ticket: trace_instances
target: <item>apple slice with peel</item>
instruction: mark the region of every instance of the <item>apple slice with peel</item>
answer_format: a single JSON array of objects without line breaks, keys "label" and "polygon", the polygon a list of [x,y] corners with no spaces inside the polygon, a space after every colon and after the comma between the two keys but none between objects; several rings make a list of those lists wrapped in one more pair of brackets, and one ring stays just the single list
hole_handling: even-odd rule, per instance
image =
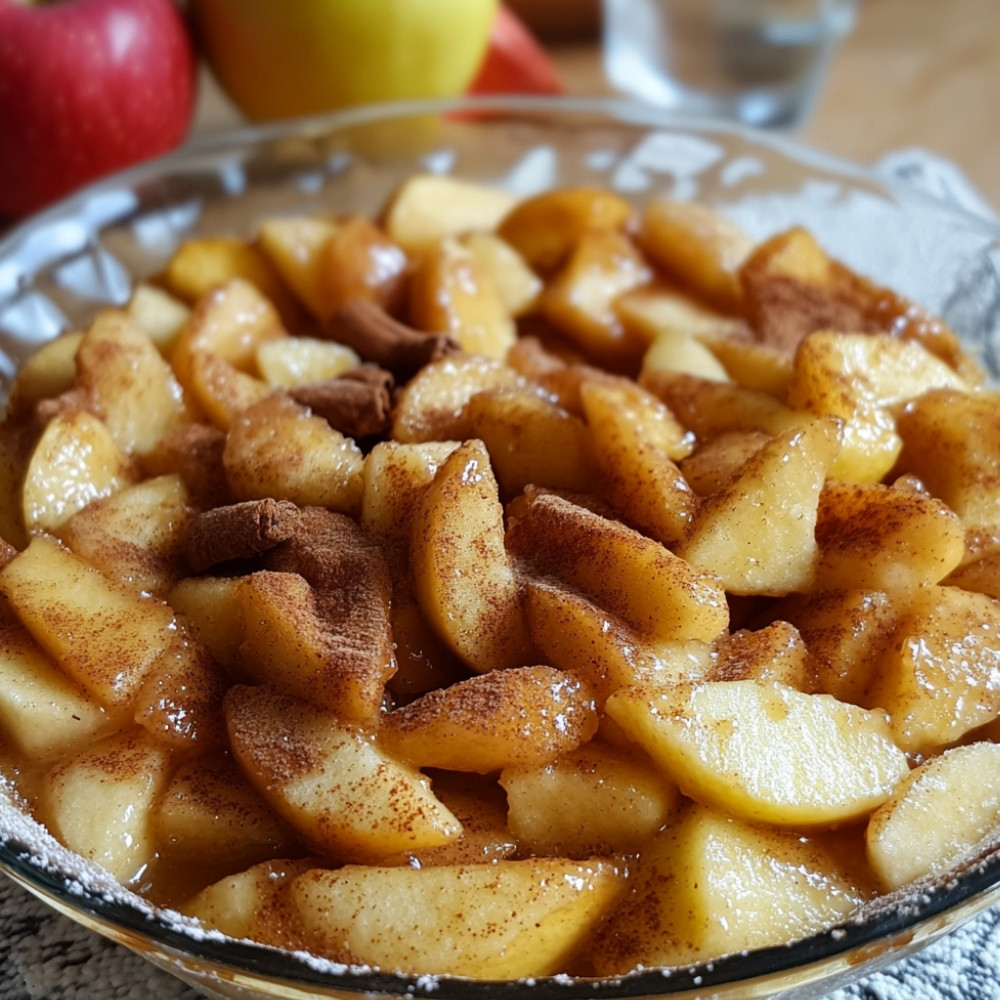
[{"label": "apple slice with peel", "polygon": [[888,799],[908,771],[907,756],[893,743],[886,714],[840,702],[828,695],[807,695],[784,685],[748,680],[679,684],[663,691],[639,686],[615,692],[606,703],[607,714],[658,763],[689,797],[747,820],[785,826],[830,826],[864,817]]},{"label": "apple slice with peel", "polygon": [[441,974],[500,980],[557,973],[594,925],[604,916],[624,885],[624,875],[615,865],[601,859],[585,862],[540,858],[461,866],[436,866],[423,869],[349,866],[333,871],[316,869],[294,878],[287,891],[289,904],[297,910],[307,949],[335,960],[418,974],[431,967]]}]

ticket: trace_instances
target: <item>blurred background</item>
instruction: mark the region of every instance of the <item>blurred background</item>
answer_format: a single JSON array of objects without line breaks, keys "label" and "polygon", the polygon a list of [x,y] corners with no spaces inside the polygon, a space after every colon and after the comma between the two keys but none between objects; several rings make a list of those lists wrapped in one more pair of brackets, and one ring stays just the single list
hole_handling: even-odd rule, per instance
[{"label": "blurred background", "polygon": [[[919,147],[955,162],[990,204],[1000,209],[1000,131],[991,127],[991,103],[1000,90],[1000,2],[992,0],[859,0],[854,24],[833,55],[808,119],[791,133],[812,146],[869,165],[891,151]],[[534,32],[551,58],[569,95],[608,95],[619,93],[608,80],[601,51],[602,0],[507,0],[507,6]],[[238,120],[238,114],[207,78],[197,109],[195,131],[211,130]]]},{"label": "blurred background", "polygon": [[180,142],[251,120],[292,116],[367,101],[477,93],[563,93],[573,96],[622,96],[773,127],[842,158],[870,165],[897,151],[928,150],[979,190],[983,207],[1000,206],[1000,131],[990,126],[991,101],[1000,91],[1000,2],[991,0],[503,0],[256,0],[0,0],[0,229],[100,174],[163,152]]}]

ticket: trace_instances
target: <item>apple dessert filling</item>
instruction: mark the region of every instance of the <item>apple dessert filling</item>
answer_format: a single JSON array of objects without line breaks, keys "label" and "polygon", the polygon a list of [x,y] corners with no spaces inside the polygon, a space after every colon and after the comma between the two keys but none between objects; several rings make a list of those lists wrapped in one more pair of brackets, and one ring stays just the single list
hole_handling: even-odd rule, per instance
[{"label": "apple dessert filling", "polygon": [[0,765],[19,802],[63,843],[145,897],[229,935],[383,970],[500,979],[553,975],[619,976],[640,968],[684,965],[801,938],[850,920],[889,893],[941,875],[987,851],[1000,826],[1000,401],[945,323],[834,260],[800,227],[756,243],[709,208],[660,198],[635,206],[607,189],[565,188],[527,197],[429,174],[406,181],[376,217],[268,217],[246,238],[192,238],[128,303],[43,346],[16,374],[0,436]]}]

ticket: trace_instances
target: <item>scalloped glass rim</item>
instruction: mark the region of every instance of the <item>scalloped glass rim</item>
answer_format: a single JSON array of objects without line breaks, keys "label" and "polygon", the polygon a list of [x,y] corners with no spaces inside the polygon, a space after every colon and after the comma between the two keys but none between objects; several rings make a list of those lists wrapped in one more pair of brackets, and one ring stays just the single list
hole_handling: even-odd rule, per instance
[{"label": "scalloped glass rim", "polygon": [[[848,224],[832,247],[820,225],[818,235],[831,252],[879,280],[894,283],[879,267],[916,281],[916,298],[945,316],[979,352],[994,375],[1000,350],[1000,229],[988,221],[859,167],[771,134],[670,114],[620,101],[482,98],[473,101],[419,102],[368,108],[211,136],[173,154],[106,179],[18,226],[0,242],[0,381],[7,381],[36,342],[21,334],[24,314],[50,324],[46,337],[108,304],[124,301],[133,280],[151,272],[169,256],[170,240],[137,262],[128,256],[128,241],[106,255],[104,241],[155,212],[176,212],[176,240],[198,231],[205,210],[219,203],[237,207],[245,193],[255,191],[255,169],[262,165],[303,172],[300,200],[326,195],[348,173],[327,143],[373,126],[453,115],[444,128],[488,137],[510,127],[532,130],[553,144],[600,128],[627,137],[626,145],[605,156],[594,149],[570,150],[593,177],[612,176],[635,198],[668,188],[675,196],[700,197],[746,224],[737,195],[755,189],[758,165],[764,175],[749,227],[780,228],[805,205]],[[1000,855],[995,850],[962,871],[851,922],[794,943],[731,956],[688,969],[644,971],[614,980],[543,978],[524,983],[496,983],[441,977],[323,971],[294,955],[246,942],[199,940],[124,900],[111,900],[35,859],[31,848],[0,828],[0,869],[81,923],[152,957],[158,947],[164,950],[158,962],[185,978],[197,967],[226,969],[265,990],[276,982],[335,995],[360,993],[392,995],[436,994],[447,1000],[465,997],[493,1000],[524,990],[539,998],[635,997],[688,994],[711,988],[719,995],[761,996],[791,987],[799,997],[817,995],[893,961],[1000,899]],[[857,240],[850,212],[867,212],[876,204],[932,230],[931,246],[941,257],[929,271],[920,251],[912,260],[893,252],[865,267],[868,239]],[[401,169],[455,169],[445,141],[437,139],[392,161]],[[544,176],[516,175],[509,162],[491,164],[491,140],[482,140],[485,175],[530,186]],[[721,161],[703,157],[706,142],[726,151]],[[947,260],[956,267],[942,269],[943,255],[957,247],[964,257]],[[294,190],[278,198],[284,211],[294,206]],[[700,184],[711,175],[714,195],[705,199]],[[385,148],[365,162],[381,170]],[[237,212],[227,223],[238,228],[248,221]],[[870,243],[885,244],[881,228]],[[930,288],[938,302],[917,294]],[[512,162],[523,168],[523,148]],[[20,315],[22,327],[4,321]],[[779,186],[766,173],[777,169]]]}]

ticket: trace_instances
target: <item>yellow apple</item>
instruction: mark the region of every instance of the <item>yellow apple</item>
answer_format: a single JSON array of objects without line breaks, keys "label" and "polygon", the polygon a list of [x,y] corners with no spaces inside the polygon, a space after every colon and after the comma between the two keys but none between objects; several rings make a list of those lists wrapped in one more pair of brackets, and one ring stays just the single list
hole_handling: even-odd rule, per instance
[{"label": "yellow apple", "polygon": [[338,107],[384,100],[454,96],[463,93],[482,61],[496,12],[496,0],[239,0],[192,0],[191,9],[206,59],[223,88],[246,115],[254,119],[273,119],[315,113]]}]

